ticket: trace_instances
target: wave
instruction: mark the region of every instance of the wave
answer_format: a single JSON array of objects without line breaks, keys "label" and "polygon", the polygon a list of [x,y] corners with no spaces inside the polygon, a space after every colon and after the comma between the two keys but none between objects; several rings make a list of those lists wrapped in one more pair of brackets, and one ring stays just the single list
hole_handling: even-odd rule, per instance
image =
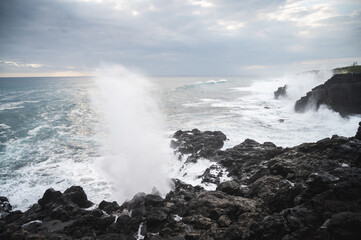
[{"label": "wave", "polygon": [[177,89],[186,89],[199,87],[204,86],[214,85],[219,84],[223,84],[229,81],[225,80],[227,79],[222,79],[216,80],[210,79],[212,80],[202,81],[198,81],[191,84],[187,84],[176,88]]},{"label": "wave", "polygon": [[0,111],[9,110],[24,108],[25,107],[24,104],[29,103],[37,103],[40,101],[23,101],[19,102],[14,102],[4,103],[0,105]]}]

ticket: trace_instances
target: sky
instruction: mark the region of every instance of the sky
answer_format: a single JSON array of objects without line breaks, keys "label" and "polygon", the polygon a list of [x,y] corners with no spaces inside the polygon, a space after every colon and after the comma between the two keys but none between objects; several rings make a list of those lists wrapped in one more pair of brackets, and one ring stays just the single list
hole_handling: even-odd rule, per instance
[{"label": "sky", "polygon": [[229,0],[0,0],[0,77],[13,76],[68,76],[89,75],[102,64],[119,64],[142,72],[149,75],[176,76],[216,76],[255,74],[275,74],[289,71],[296,72],[319,69],[330,69],[351,64],[355,62],[361,63],[361,1],[355,0]]}]

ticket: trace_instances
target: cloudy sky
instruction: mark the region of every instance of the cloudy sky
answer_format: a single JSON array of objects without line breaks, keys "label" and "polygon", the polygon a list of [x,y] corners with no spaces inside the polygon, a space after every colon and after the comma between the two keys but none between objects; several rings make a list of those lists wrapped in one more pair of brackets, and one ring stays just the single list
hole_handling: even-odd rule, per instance
[{"label": "cloudy sky", "polygon": [[351,64],[355,61],[361,62],[361,1],[356,0],[203,0],[0,0],[0,76],[15,76],[74,75],[89,74],[102,63],[114,63],[141,70],[150,75],[234,75],[308,70],[330,68]]}]

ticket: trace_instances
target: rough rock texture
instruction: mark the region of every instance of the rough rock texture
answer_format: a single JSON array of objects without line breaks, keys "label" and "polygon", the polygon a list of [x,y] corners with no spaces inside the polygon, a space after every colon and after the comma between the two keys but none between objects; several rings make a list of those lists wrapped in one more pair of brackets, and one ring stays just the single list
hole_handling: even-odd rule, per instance
[{"label": "rough rock texture", "polygon": [[[139,193],[132,200],[125,202],[120,206],[115,202],[102,201],[95,209],[85,209],[90,203],[81,187],[71,187],[63,193],[49,188],[40,200],[25,212],[13,211],[6,198],[0,196],[0,209],[3,213],[0,218],[0,239],[101,239],[105,240],[118,239],[185,240],[198,239],[202,240],[271,239],[327,239],[332,240],[359,239],[361,232],[361,140],[355,137],[348,138],[335,136],[321,140],[315,143],[307,143],[291,148],[282,149],[271,143],[261,144],[249,139],[234,147],[223,151],[219,149],[223,142],[216,143],[218,138],[225,139],[221,134],[206,134],[193,130],[199,137],[182,137],[181,146],[177,151],[194,148],[198,151],[205,149],[208,142],[216,147],[209,158],[227,169],[234,180],[218,184],[217,191],[207,191],[199,186],[195,187],[174,179],[174,189],[163,198],[158,195]],[[194,154],[195,159],[203,156]]]},{"label": "rough rock texture", "polygon": [[181,154],[189,154],[188,161],[192,161],[194,162],[201,157],[208,158],[213,156],[217,150],[222,148],[226,139],[226,135],[219,131],[213,131],[215,132],[208,131],[202,132],[197,129],[193,129],[192,131],[184,131],[178,130],[173,136],[174,140],[171,141],[171,147]]},{"label": "rough rock texture", "polygon": [[340,113],[341,115],[345,116],[353,114],[361,114],[361,74],[335,74],[334,76],[325,82],[325,83],[314,88],[303,97],[296,102],[295,107],[295,111],[299,112],[303,112],[309,109],[316,107],[317,110],[321,104],[325,104],[335,111]]},{"label": "rough rock texture", "polygon": [[287,85],[282,86],[284,87],[279,87],[274,93],[274,98],[276,99],[280,99],[278,98],[287,96]]},{"label": "rough rock texture", "polygon": [[358,130],[355,136],[356,138],[361,140],[361,122],[359,122],[359,125]]}]

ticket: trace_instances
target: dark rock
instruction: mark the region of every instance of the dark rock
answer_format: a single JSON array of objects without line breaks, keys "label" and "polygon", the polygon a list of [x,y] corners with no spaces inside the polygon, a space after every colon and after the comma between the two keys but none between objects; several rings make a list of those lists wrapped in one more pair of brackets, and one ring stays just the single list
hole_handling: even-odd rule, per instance
[{"label": "dark rock", "polygon": [[240,196],[242,196],[242,191],[240,189],[240,185],[237,181],[233,180],[231,181],[229,181],[221,183],[217,188],[218,191],[221,191],[231,195]]},{"label": "dark rock", "polygon": [[335,111],[340,113],[343,116],[354,114],[361,114],[361,74],[335,74],[334,76],[325,82],[325,83],[314,88],[303,97],[295,103],[295,112],[303,112],[311,108],[315,108],[318,109],[321,104],[325,104]]},{"label": "dark rock", "polygon": [[144,204],[147,206],[162,206],[163,204],[163,200],[164,202],[163,198],[158,195],[151,194],[147,194],[144,199]]},{"label": "dark rock", "polygon": [[204,173],[201,175],[197,177],[202,179],[201,183],[210,183],[217,184],[217,186],[220,182],[220,175],[218,174],[216,175],[212,173],[212,170],[217,170],[215,171],[221,173],[221,170],[219,166],[215,165],[211,165],[210,167],[206,169]]},{"label": "dark rock", "polygon": [[88,202],[87,196],[84,191],[80,186],[73,186],[69,188],[63,193],[64,200],[69,201],[76,204],[77,205],[82,208],[87,208],[91,206],[92,204],[89,200]]},{"label": "dark rock", "polygon": [[[73,187],[62,193],[49,189],[45,192],[43,197],[26,212],[14,211],[4,205],[7,213],[0,218],[0,239],[127,239],[135,239],[141,234],[145,239],[162,240],[173,240],[196,239],[202,240],[241,239],[245,240],[272,239],[358,239],[361,233],[361,141],[354,137],[349,138],[334,136],[314,143],[305,143],[295,147],[283,149],[271,143],[261,144],[249,139],[231,149],[215,151],[209,160],[218,162],[209,168],[202,177],[219,185],[216,191],[207,191],[199,186],[193,186],[174,179],[174,189],[168,193],[164,199],[158,195],[141,193],[134,196],[132,200],[125,202],[120,206],[115,202],[102,201],[97,209],[84,209],[88,201],[85,192],[80,187]],[[220,164],[228,170],[233,180],[218,184],[214,179],[220,179]],[[1,202],[7,202],[6,198],[0,198]]]},{"label": "dark rock", "polygon": [[358,130],[355,136],[357,139],[361,140],[361,122],[359,122],[359,125]]},{"label": "dark rock", "polygon": [[287,180],[286,180],[279,176],[264,176],[256,181],[250,185],[251,192],[251,196],[261,198],[267,207],[273,212],[278,212],[286,208],[292,207],[294,204],[294,199],[302,190],[300,185],[296,185]]},{"label": "dark rock", "polygon": [[156,208],[158,209],[154,209],[147,214],[146,216],[147,226],[149,227],[153,227],[158,226],[158,227],[166,221],[168,217],[168,210],[164,208]]},{"label": "dark rock", "polygon": [[39,205],[43,208],[47,207],[45,206],[52,203],[53,203],[58,199],[61,197],[62,197],[62,193],[60,191],[56,191],[52,188],[46,190],[42,198],[38,200]]},{"label": "dark rock", "polygon": [[193,225],[192,226],[196,229],[209,229],[212,227],[212,223],[213,224],[211,219],[203,216],[201,215],[193,215],[183,218],[183,221],[187,224]]},{"label": "dark rock", "polygon": [[120,209],[120,207],[116,201],[110,202],[105,201],[103,200],[99,205],[99,209],[103,210],[108,214],[110,214]]},{"label": "dark rock", "polygon": [[337,239],[342,240],[340,239],[356,240],[360,238],[361,234],[361,212],[354,213],[352,212],[344,212],[333,215],[328,225],[327,226],[327,231],[330,237],[330,239]]},{"label": "dark rock", "polygon": [[222,148],[225,140],[228,138],[223,133],[219,131],[213,131],[215,132],[208,131],[202,132],[197,129],[193,129],[192,131],[177,131],[173,136],[174,140],[171,141],[171,147],[175,149],[177,153],[178,152],[182,154],[190,154],[187,161],[196,161],[200,157],[208,158],[213,157],[217,150]]},{"label": "dark rock", "polygon": [[283,149],[269,142],[266,142],[262,144],[250,139],[246,139],[245,141],[240,144],[228,149],[224,151],[218,151],[216,156],[213,159],[217,160],[222,165],[227,168],[230,176],[235,177],[241,181],[244,182],[250,183],[250,181],[254,181],[268,172],[268,170],[265,172],[259,171],[263,168],[266,168],[265,162],[278,155],[282,153]]},{"label": "dark rock", "polygon": [[0,219],[3,216],[7,215],[12,209],[12,207],[7,198],[5,197],[1,197],[0,195]]},{"label": "dark rock", "polygon": [[220,227],[228,227],[232,222],[228,216],[226,215],[222,215],[217,221]]},{"label": "dark rock", "polygon": [[286,85],[282,87],[279,87],[274,93],[274,98],[276,99],[280,99],[278,98],[283,97],[287,96],[287,90],[286,92],[287,88],[287,85]]},{"label": "dark rock", "polygon": [[104,234],[106,235],[97,236],[96,240],[134,240],[134,237],[125,235],[123,234]]}]

